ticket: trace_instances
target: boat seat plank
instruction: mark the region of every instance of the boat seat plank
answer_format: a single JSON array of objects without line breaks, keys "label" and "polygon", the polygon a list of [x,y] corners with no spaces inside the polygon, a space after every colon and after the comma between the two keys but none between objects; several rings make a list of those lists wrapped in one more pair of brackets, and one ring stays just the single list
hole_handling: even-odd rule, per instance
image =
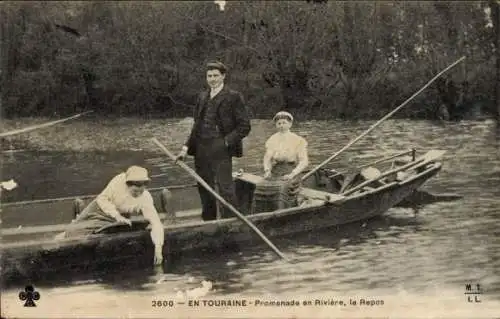
[{"label": "boat seat plank", "polygon": [[315,199],[326,199],[330,202],[336,201],[344,199],[344,196],[331,193],[323,191],[303,187],[300,192],[300,194],[308,198]]},{"label": "boat seat plank", "polygon": [[254,185],[259,183],[263,181],[265,179],[261,176],[255,175],[256,174],[246,173],[233,173],[233,178],[249,183],[254,184]]}]

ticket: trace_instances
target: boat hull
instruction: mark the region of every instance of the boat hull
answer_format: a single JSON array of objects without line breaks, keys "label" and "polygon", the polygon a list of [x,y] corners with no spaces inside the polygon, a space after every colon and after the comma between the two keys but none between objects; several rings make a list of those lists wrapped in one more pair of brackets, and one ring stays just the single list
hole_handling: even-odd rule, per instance
[{"label": "boat hull", "polygon": [[[1,253],[2,277],[4,281],[19,278],[32,278],[48,272],[67,272],[72,270],[79,271],[92,268],[98,265],[125,264],[133,260],[140,261],[148,265],[152,265],[153,248],[149,232],[139,223],[136,231],[119,232],[111,227],[111,233],[102,233],[84,237],[65,239],[61,241],[51,240],[41,240],[3,243]],[[367,190],[333,201],[316,199],[307,205],[270,212],[259,213],[245,216],[268,238],[289,235],[332,227],[379,216],[411,194],[430,178],[437,174],[441,167],[441,163],[432,163],[411,177],[399,182],[392,182],[372,190]],[[164,217],[165,235],[164,256],[169,256],[176,253],[207,248],[218,249],[243,244],[256,245],[264,243],[251,229],[236,217],[211,221],[202,221],[198,215],[192,218]],[[246,197],[245,183],[236,188],[248,203],[251,199]],[[192,186],[190,191],[195,193],[196,189]]]}]

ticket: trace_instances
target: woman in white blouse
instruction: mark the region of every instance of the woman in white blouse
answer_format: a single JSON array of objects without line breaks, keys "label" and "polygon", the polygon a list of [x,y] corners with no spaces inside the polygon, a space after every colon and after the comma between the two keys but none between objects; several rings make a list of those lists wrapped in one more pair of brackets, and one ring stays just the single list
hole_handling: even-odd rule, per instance
[{"label": "woman in white blouse", "polygon": [[[281,111],[276,114],[273,119],[277,130],[265,143],[266,151],[263,159],[264,175],[264,181],[256,185],[255,196],[256,201],[255,212],[267,211],[295,206],[298,204],[298,194],[301,188],[300,175],[308,165],[307,141],[300,136],[290,131],[293,121],[293,116],[287,112]],[[266,199],[278,194],[278,202],[266,201]]]},{"label": "woman in white blouse", "polygon": [[272,120],[276,126],[277,132],[270,137],[266,142],[266,152],[263,159],[264,175],[265,179],[274,178],[280,178],[286,180],[291,180],[297,177],[308,166],[307,141],[300,136],[290,131],[293,121],[293,117],[290,113],[282,111],[277,113]]},{"label": "woman in white blouse", "polygon": [[141,215],[150,222],[152,227],[150,232],[152,241],[155,247],[154,263],[158,265],[162,263],[163,259],[164,230],[162,222],[154,205],[152,196],[146,188],[150,180],[148,172],[145,168],[137,166],[131,166],[124,172],[119,174],[112,179],[105,188],[83,211],[72,223],[68,225],[66,231],[56,236],[59,239],[82,235],[90,234],[98,228],[118,222],[130,225],[133,225],[129,218],[135,215]]}]

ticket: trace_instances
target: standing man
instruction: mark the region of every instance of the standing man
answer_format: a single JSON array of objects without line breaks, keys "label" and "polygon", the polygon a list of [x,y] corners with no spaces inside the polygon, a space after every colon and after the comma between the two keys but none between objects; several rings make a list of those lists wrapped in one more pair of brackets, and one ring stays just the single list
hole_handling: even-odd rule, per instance
[{"label": "standing man", "polygon": [[[220,195],[227,201],[236,207],[236,197],[232,174],[232,157],[242,157],[243,153],[242,141],[249,133],[251,129],[249,114],[242,96],[239,92],[232,90],[223,84],[227,69],[221,62],[209,62],[206,67],[206,78],[210,89],[202,91],[199,95],[194,110],[194,124],[188,139],[177,156],[177,160],[183,160],[187,154],[194,156],[196,172],[212,189],[217,182]],[[217,216],[217,210],[216,199],[202,185],[198,184],[198,189],[202,204],[202,220],[214,220]],[[230,211],[225,207],[221,210],[221,218],[228,218],[232,216]]]}]

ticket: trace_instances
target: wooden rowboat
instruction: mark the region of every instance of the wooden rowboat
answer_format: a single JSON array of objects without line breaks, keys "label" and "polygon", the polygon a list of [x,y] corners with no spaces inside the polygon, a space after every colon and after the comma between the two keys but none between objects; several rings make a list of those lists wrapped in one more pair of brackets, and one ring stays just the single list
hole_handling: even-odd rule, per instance
[{"label": "wooden rowboat", "polygon": [[[4,280],[15,278],[29,278],[48,272],[62,272],[74,269],[85,269],[97,264],[124,263],[133,259],[146,261],[152,264],[153,249],[148,229],[148,223],[141,218],[133,219],[133,225],[114,224],[103,228],[88,236],[56,240],[53,236],[62,231],[75,215],[75,198],[64,198],[26,203],[22,202],[3,204],[2,211],[1,273]],[[262,233],[269,237],[282,236],[340,225],[374,217],[382,214],[403,200],[441,170],[439,159],[445,151],[430,151],[422,156],[412,158],[408,162],[392,163],[371,179],[359,181],[339,194],[332,191],[312,176],[306,180],[300,194],[304,200],[299,206],[266,212],[251,213],[253,190],[262,177],[247,173],[235,173],[234,177],[241,211]],[[165,226],[165,254],[205,248],[220,248],[240,243],[261,244],[261,240],[242,222],[236,217],[211,221],[201,221],[200,204],[196,185],[167,187],[172,195],[167,204],[162,194],[163,188],[150,189]],[[79,199],[88,203],[94,196],[86,196]]]}]

